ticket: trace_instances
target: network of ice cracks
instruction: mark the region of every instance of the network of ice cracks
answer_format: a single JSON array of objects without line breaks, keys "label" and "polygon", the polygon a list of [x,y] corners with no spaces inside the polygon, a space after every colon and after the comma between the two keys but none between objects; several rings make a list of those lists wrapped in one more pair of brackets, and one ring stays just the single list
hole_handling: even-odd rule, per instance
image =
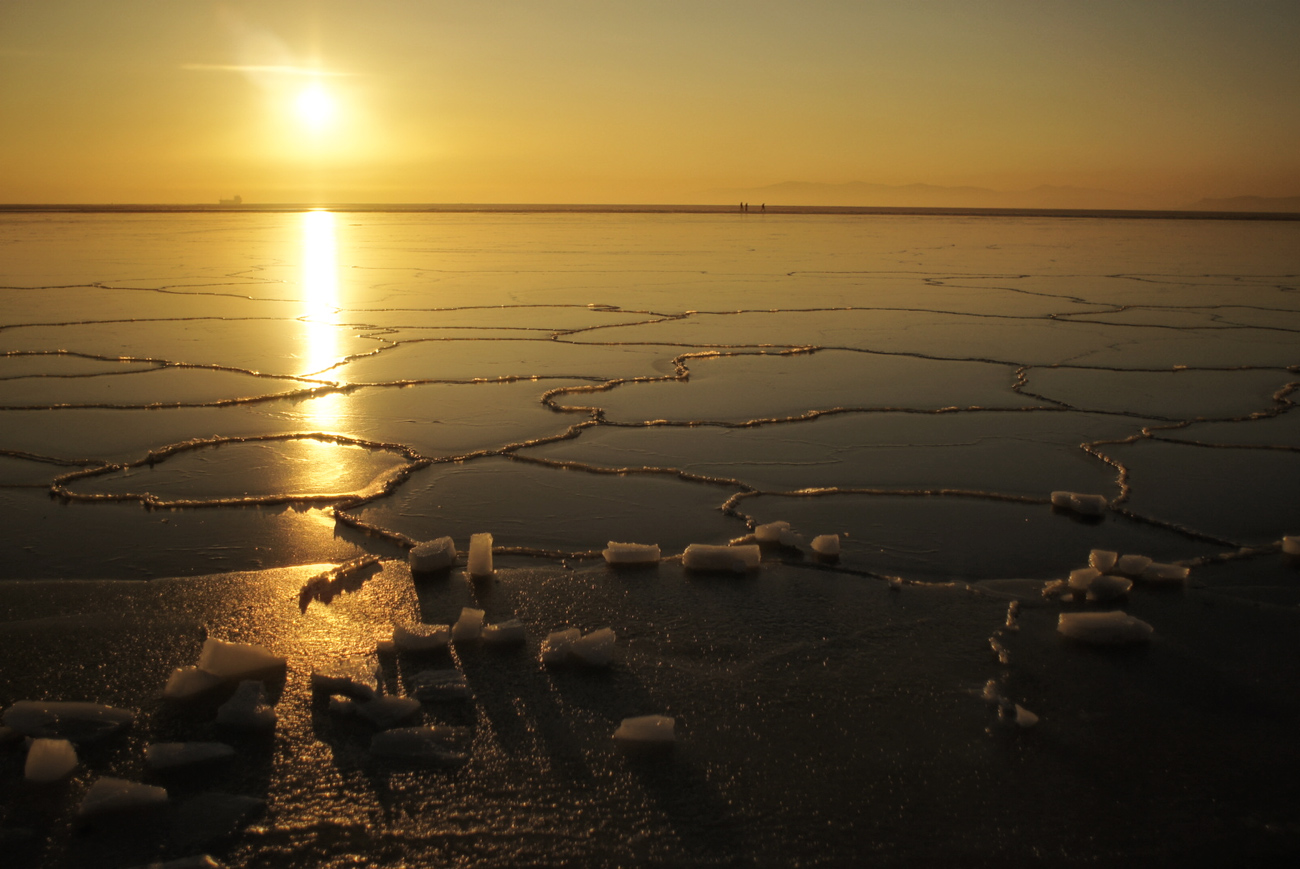
[{"label": "network of ice cracks", "polygon": [[[29,322],[14,305],[0,323],[0,409],[9,419],[94,409],[158,415],[200,408],[232,416],[231,435],[199,431],[133,454],[50,453],[0,442],[0,453],[25,468],[48,466],[50,495],[75,502],[139,501],[147,509],[234,509],[257,505],[314,505],[385,546],[412,549],[440,530],[404,528],[367,514],[437,468],[491,462],[628,481],[653,477],[716,494],[714,508],[734,523],[734,535],[701,544],[762,545],[761,557],[905,586],[915,578],[874,568],[869,551],[835,528],[777,525],[787,505],[879,499],[955,499],[1040,507],[1067,522],[1089,522],[1104,514],[1185,538],[1189,554],[1171,564],[1112,569],[1126,554],[1093,551],[1086,577],[1077,553],[1063,553],[1055,593],[1067,608],[1115,591],[1098,578],[1181,583],[1207,562],[1300,552],[1297,542],[1236,535],[1142,506],[1133,445],[1165,444],[1208,453],[1293,454],[1299,449],[1284,426],[1300,371],[1295,352],[1300,307],[1286,304],[1300,284],[1296,276],[982,274],[900,269],[836,274],[802,270],[693,279],[691,302],[718,299],[716,307],[681,307],[671,285],[687,274],[654,275],[645,288],[602,295],[599,273],[536,280],[535,294],[591,299],[558,303],[515,299],[519,275],[474,274],[453,305],[430,303],[450,276],[428,266],[390,268],[380,275],[360,265],[339,264],[351,283],[333,304],[315,307],[287,268],[267,260],[224,274],[155,282],[106,276],[68,286],[3,288],[8,296],[51,291],[112,308],[97,318]],[[1013,440],[1020,420],[1084,419],[1113,433],[1079,439],[1067,448],[1077,460],[1106,470],[1100,491],[1073,493],[1046,476],[1029,492],[924,479],[911,486],[835,483],[836,456],[845,441],[818,444],[814,425],[836,418],[867,443],[876,420],[992,419]],[[309,442],[365,451],[382,459],[351,489],[178,496],[127,485],[104,491],[93,484],[218,448]],[[620,456],[668,456],[679,440],[755,431],[788,433],[813,455],[806,482],[771,486],[760,478],[786,461],[740,456],[741,473],[718,473],[719,461],[620,463]],[[421,388],[473,389],[447,443],[392,416],[375,422],[361,412],[317,415],[328,427],[310,427],[314,404],[359,405],[412,395],[406,416],[438,415],[438,401],[414,402]],[[593,561],[619,547],[563,527],[554,546],[489,544],[491,554],[552,562]],[[382,556],[362,555],[303,586],[302,607],[347,589]],[[1089,627],[1063,611],[1062,633],[1098,643],[1143,641],[1151,630],[1114,621]],[[492,415],[493,392],[513,388],[504,416],[525,420],[526,436],[478,435],[478,407]],[[1004,697],[991,679],[985,695],[1015,725],[1032,726],[1037,716]],[[1010,660],[1001,639],[1016,628],[1017,605],[989,642],[1004,666]],[[665,432],[673,436],[640,452],[637,438]],[[348,677],[346,690],[368,700],[364,679]],[[610,437],[584,458],[584,445],[600,432]],[[430,750],[414,736],[414,747],[396,745],[396,755]],[[655,738],[658,722],[625,722]],[[230,338],[246,325],[260,336],[252,342]],[[329,359],[293,347],[331,346]],[[249,431],[249,412],[274,431]],[[797,468],[770,475],[783,481],[799,477]],[[186,343],[168,330],[193,330]]]}]

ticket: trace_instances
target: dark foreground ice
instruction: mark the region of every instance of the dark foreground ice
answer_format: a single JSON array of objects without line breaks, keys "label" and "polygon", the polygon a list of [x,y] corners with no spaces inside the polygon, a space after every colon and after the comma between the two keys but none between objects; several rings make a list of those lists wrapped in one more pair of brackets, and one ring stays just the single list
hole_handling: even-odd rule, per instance
[{"label": "dark foreground ice", "polygon": [[[477,865],[1217,865],[1278,860],[1300,853],[1297,753],[1300,575],[1279,540],[1299,531],[1300,439],[1291,394],[1300,377],[1300,223],[1229,221],[678,215],[355,215],[320,213],[274,215],[5,215],[0,218],[0,546],[0,707],[24,700],[88,700],[138,712],[131,729],[82,747],[72,777],[50,785],[24,781],[25,743],[0,739],[0,841],[6,866],[129,866],[207,852],[232,866]],[[466,606],[524,626],[523,646],[462,642],[429,654],[381,653],[382,691],[397,698],[456,677],[398,726],[441,727],[462,761],[414,764],[370,752],[375,726],[311,689],[311,671],[374,654],[396,625],[453,624]],[[215,721],[234,684],[188,706],[160,698],[172,670],[193,665],[206,636],[263,645],[290,664],[266,685],[277,723],[270,734],[232,731]],[[1187,582],[1144,583],[1105,604],[1042,594],[1087,562],[1094,548],[1190,567]],[[803,545],[765,544],[759,570],[720,574],[684,571],[679,556],[689,544],[726,544],[783,519]],[[1056,631],[1059,614],[1117,610],[1151,625],[1151,640],[1112,648],[1078,643]],[[111,820],[75,818],[86,792],[105,778],[167,787],[168,804]],[[543,666],[538,650],[549,631],[607,628],[619,637],[610,667]],[[148,744],[227,741],[236,757],[169,774],[146,766]],[[625,717],[672,715],[677,742],[638,750],[611,739]],[[405,559],[413,542],[446,536],[461,553],[452,570],[412,576]],[[599,557],[609,540],[660,544],[663,564],[614,571]],[[462,575],[471,534],[491,533],[496,577],[470,582]],[[1109,503],[1099,518],[1049,506],[1056,491],[1099,494]],[[839,560],[817,559],[807,543],[838,534]]]}]

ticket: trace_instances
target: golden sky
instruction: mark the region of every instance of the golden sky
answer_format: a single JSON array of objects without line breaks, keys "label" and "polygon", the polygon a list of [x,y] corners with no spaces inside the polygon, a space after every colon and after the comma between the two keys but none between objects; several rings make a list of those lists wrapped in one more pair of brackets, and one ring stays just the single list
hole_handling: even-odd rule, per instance
[{"label": "golden sky", "polygon": [[781,2],[717,0],[455,0],[297,0],[219,3],[202,0],[0,0],[0,202],[210,202],[239,193],[249,202],[704,202],[716,188],[753,188],[780,182],[971,185],[1006,191],[1061,184],[1123,192],[1171,206],[1212,195],[1300,196],[1300,3],[1295,0],[863,0]]}]

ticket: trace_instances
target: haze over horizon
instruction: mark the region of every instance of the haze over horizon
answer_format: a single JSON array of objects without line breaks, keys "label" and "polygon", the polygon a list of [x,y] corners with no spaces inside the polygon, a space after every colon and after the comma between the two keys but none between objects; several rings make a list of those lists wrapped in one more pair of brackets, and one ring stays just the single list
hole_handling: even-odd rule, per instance
[{"label": "haze over horizon", "polygon": [[[652,4],[484,2],[471,4],[382,0],[364,6],[327,0],[164,3],[155,0],[16,2],[0,7],[0,203],[197,203],[240,194],[246,202],[704,203],[787,184],[853,197],[925,184],[933,205],[981,205],[971,195],[1074,197],[1018,207],[1183,207],[1208,197],[1300,197],[1300,4],[1275,0],[1067,4],[1008,0],[974,4],[937,0],[908,3],[665,2]],[[910,204],[831,201],[805,204]]]}]

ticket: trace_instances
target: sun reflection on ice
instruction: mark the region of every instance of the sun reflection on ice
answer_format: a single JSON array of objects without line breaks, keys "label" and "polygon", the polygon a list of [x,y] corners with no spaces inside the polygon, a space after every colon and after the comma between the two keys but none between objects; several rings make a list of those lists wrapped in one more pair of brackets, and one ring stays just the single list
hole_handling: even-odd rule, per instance
[{"label": "sun reflection on ice", "polygon": [[[304,310],[300,318],[305,325],[301,357],[304,363],[301,374],[314,375],[335,364],[341,357],[337,322],[339,305],[338,257],[334,214],[323,209],[303,213],[302,279]],[[332,394],[309,400],[304,408],[307,419],[315,430],[333,431],[344,409],[346,395]]]}]

